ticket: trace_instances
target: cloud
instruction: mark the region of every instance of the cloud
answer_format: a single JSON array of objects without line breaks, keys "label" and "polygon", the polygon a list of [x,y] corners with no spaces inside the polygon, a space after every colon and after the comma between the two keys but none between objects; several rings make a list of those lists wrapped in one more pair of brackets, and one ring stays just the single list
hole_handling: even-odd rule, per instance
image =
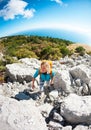
[{"label": "cloud", "polygon": [[0,17],[3,17],[5,21],[6,20],[13,19],[17,16],[20,15],[24,17],[25,18],[29,18],[33,17],[35,10],[36,9],[25,9],[28,4],[28,3],[22,0],[10,0],[7,5],[4,6],[2,10],[0,10]]},{"label": "cloud", "polygon": [[67,6],[67,4],[66,4],[61,0],[50,0],[53,1],[61,5],[62,7],[62,5]]},{"label": "cloud", "polygon": [[50,1],[55,1],[57,3],[61,5],[63,4],[62,0],[52,0]]}]

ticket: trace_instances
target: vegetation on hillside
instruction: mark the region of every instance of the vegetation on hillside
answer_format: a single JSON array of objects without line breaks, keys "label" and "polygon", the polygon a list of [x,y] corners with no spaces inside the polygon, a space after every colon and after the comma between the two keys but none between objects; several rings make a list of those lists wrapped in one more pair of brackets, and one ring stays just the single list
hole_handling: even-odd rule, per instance
[{"label": "vegetation on hillside", "polygon": [[76,47],[75,52],[80,54],[82,57],[85,53],[85,49],[81,46],[77,46],[79,47]]},{"label": "vegetation on hillside", "polygon": [[12,36],[3,38],[2,39],[0,42],[3,47],[2,49],[6,59],[6,56],[13,58],[11,57],[17,57],[18,59],[27,57],[32,58],[30,57],[41,59],[45,59],[56,60],[60,58],[60,57],[64,57],[66,55],[71,55],[71,53],[68,49],[67,47],[70,43],[71,44],[73,43],[70,41],[65,40],[61,39],[48,37],[32,36]]}]

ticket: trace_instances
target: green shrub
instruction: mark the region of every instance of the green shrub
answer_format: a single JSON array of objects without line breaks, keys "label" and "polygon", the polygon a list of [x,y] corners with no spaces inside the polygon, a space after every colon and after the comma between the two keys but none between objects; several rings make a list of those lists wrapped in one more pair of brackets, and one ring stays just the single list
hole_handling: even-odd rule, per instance
[{"label": "green shrub", "polygon": [[4,55],[5,62],[6,64],[10,64],[18,62],[19,61],[15,58],[8,55],[6,55],[5,57]]},{"label": "green shrub", "polygon": [[85,53],[85,49],[81,46],[80,46],[76,48],[75,51],[75,52],[81,54],[79,55],[84,55]]},{"label": "green shrub", "polygon": [[41,51],[41,59],[48,59],[53,60],[57,60],[62,57],[62,53],[61,55],[60,50],[59,48],[53,48],[49,46],[45,48]]},{"label": "green shrub", "polygon": [[25,57],[32,58],[33,57],[34,58],[38,58],[34,52],[30,51],[29,50],[25,48],[22,48],[16,51],[16,56],[18,59],[25,58]]},{"label": "green shrub", "polygon": [[86,53],[90,55],[91,55],[91,51],[90,51],[88,52]]},{"label": "green shrub", "polygon": [[5,71],[5,69],[6,67],[2,65],[0,65],[0,71]]},{"label": "green shrub", "polygon": [[61,52],[63,57],[67,56],[65,55],[70,55],[71,54],[69,49],[63,46],[63,47],[60,48],[60,52]]}]

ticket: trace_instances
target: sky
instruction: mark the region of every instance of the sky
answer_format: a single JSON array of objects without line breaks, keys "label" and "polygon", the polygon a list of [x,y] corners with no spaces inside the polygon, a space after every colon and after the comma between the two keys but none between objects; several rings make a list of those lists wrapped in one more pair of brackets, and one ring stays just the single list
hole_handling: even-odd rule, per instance
[{"label": "sky", "polygon": [[[91,0],[0,0],[0,37],[8,36],[18,32],[36,29],[49,29],[64,30],[65,33],[68,32],[76,34],[80,36],[84,43],[91,45]],[[81,40],[77,41],[80,42],[80,41]]]}]

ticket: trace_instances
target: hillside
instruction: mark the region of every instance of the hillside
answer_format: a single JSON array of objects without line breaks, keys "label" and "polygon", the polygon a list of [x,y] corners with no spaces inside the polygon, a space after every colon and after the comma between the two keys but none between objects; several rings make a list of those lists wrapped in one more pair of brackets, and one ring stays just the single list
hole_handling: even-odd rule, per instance
[{"label": "hillside", "polygon": [[62,39],[48,37],[32,36],[9,36],[11,37],[7,37],[0,39],[0,47],[5,56],[15,57],[19,58],[18,59],[27,57],[29,58],[33,57],[31,58],[43,59],[47,59],[56,60],[60,58],[60,57],[64,57],[66,55],[70,55],[70,51],[67,48],[68,44],[69,45],[73,43],[70,41],[69,41]]},{"label": "hillside", "polygon": [[78,47],[80,46],[84,48],[88,54],[88,52],[91,52],[91,46],[89,45],[77,43],[73,44],[71,44],[67,47],[69,48],[67,49],[74,50]]}]

